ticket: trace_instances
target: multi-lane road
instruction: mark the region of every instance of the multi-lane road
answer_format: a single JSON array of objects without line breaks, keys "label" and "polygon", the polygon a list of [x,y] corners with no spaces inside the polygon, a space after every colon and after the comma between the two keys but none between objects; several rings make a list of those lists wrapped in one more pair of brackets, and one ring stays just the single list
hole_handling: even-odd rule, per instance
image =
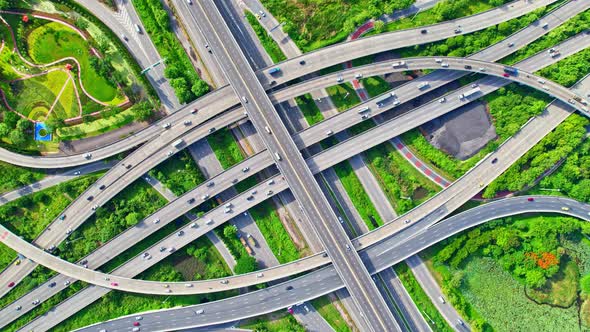
[{"label": "multi-lane road", "polygon": [[[144,221],[150,227],[142,228],[148,232],[138,233],[134,232],[135,227],[124,233],[129,235],[116,238],[108,244],[113,245],[118,242],[129,245],[140,240],[149,234],[150,229],[154,231],[167,220],[172,220],[176,218],[174,212],[171,215],[169,211],[188,211],[192,206],[186,204],[186,200],[189,196],[196,197],[200,197],[207,192],[203,185],[201,189],[197,189],[187,194],[171,205],[163,209]],[[246,177],[240,170],[244,167],[251,167],[250,172],[257,172],[272,163],[270,156],[266,155],[260,154],[231,169],[212,180],[216,183],[212,196],[230,186],[234,178],[239,180],[241,176]],[[448,111],[456,107],[449,104],[440,105],[436,103],[432,103],[423,106],[415,111],[419,114],[429,114],[435,118],[437,109],[442,108],[444,112]],[[542,53],[525,61],[521,65],[525,68],[533,70],[553,62],[549,59],[538,58],[543,56]],[[582,48],[586,45],[575,37],[574,38],[560,45],[560,49],[564,52],[564,56]],[[122,246],[109,246],[107,245],[100,248],[98,257],[102,257],[106,258],[111,257],[113,252],[119,252],[128,247]],[[488,85],[484,78],[479,84],[482,89],[483,93],[487,93],[505,84],[499,84],[493,81],[489,84],[488,89],[484,88]],[[412,118],[405,119],[402,115],[397,123],[393,122],[391,127],[396,127]],[[152,226],[150,221],[154,219],[159,219],[163,220],[162,224]],[[97,261],[91,257],[90,262],[91,267],[95,263],[99,265],[101,260]],[[323,133],[320,130],[316,136],[322,137]],[[313,127],[308,130],[313,131],[315,127]],[[458,92],[451,96],[456,97]]]},{"label": "multi-lane road", "polygon": [[[416,124],[408,121],[400,121],[401,116],[356,136],[316,155],[304,163],[314,174],[343,160],[348,158],[417,126]],[[3,241],[17,251],[32,259],[57,271],[73,277],[78,277],[70,265],[60,266],[63,261],[44,252],[38,248],[29,244],[13,234],[6,230]],[[510,76],[510,79],[536,88],[541,91],[545,91],[542,87],[549,87],[552,96],[567,101],[574,97],[579,96],[570,90],[521,69],[519,76]],[[442,62],[448,64],[448,69],[463,70],[466,65],[472,66],[472,70],[478,70],[485,67],[485,74],[502,77],[504,65],[461,58],[439,57]],[[390,223],[359,238],[359,245],[367,246],[377,242],[401,230],[399,224]],[[407,68],[418,69],[435,68],[441,66],[431,57],[406,59]],[[436,209],[428,210],[422,206],[403,216],[404,220],[420,220]],[[82,275],[89,276],[96,272],[97,276],[91,279],[79,277],[80,279],[91,283],[97,283],[93,279],[104,279],[104,275],[97,272],[85,271]],[[461,93],[455,93],[455,98],[449,98],[450,107],[455,108],[465,102],[456,95]],[[501,169],[510,165],[501,161],[490,165],[490,169]],[[260,159],[258,165],[262,167],[270,166],[263,163],[264,159],[268,160],[268,154],[263,158],[263,151],[255,157]],[[448,189],[457,185],[453,184],[449,188],[425,203],[426,206],[439,196],[447,196]],[[285,188],[276,183],[274,192],[267,195],[268,197]],[[97,284],[107,287],[113,287],[110,282],[99,280]],[[482,176],[479,181],[475,181],[481,186],[488,185]],[[225,184],[232,183],[233,179],[224,175]],[[127,283],[121,282],[117,289],[125,290]],[[141,292],[141,287],[126,289],[135,292]],[[211,190],[219,191],[224,188],[214,185]],[[563,102],[574,107],[581,107],[578,102],[574,104]],[[189,292],[199,293],[198,288],[193,288]],[[458,104],[452,105],[452,100],[457,100]],[[440,203],[441,199],[436,199],[434,204]],[[292,191],[294,186],[289,182],[289,186]],[[237,173],[237,166],[231,169]],[[300,151],[295,146],[298,156]],[[281,161],[273,160],[280,165]],[[85,270],[79,266],[77,270]],[[283,170],[283,176],[288,179]],[[276,131],[271,136],[276,136]],[[468,176],[472,173],[468,173],[464,176]],[[418,209],[421,213],[415,213]],[[190,193],[182,196],[187,197]],[[174,202],[180,203],[178,199]],[[494,171],[490,173],[498,173]]]}]

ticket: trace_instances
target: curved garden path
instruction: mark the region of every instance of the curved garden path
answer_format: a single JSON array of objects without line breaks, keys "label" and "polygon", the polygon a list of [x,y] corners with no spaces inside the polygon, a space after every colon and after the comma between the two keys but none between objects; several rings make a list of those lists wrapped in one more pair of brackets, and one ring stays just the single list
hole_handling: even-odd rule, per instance
[{"label": "curved garden path", "polygon": [[[83,84],[81,74],[81,66],[77,59],[73,57],[65,57],[49,63],[43,64],[36,64],[27,60],[19,51],[16,41],[16,37],[12,28],[0,15],[0,20],[6,25],[11,35],[13,42],[13,48],[15,52],[23,62],[32,67],[39,68],[44,68],[68,61],[74,62],[78,68],[78,74],[77,76],[79,85],[85,95],[95,102],[106,107],[111,106],[110,104],[101,101],[88,93]],[[37,14],[31,14],[32,17],[46,20],[62,24],[70,28],[80,35],[86,42],[88,39],[84,33],[76,27],[64,21],[48,16]],[[82,115],[82,107],[78,90],[75,84],[73,86],[80,113],[77,117],[66,119],[64,121],[70,121],[80,119]],[[14,81],[22,80],[37,76],[43,75],[54,70],[61,70],[57,68],[50,69],[34,75],[30,75],[19,72],[13,68],[16,72],[24,76]],[[2,93],[2,98],[5,104],[9,109],[25,119],[35,122],[37,121],[29,119],[11,108],[6,99],[4,93]],[[29,14],[23,12],[7,11],[0,10],[0,14],[8,14],[24,16]],[[115,106],[121,107],[129,103],[129,98],[124,94],[125,100]],[[97,50],[92,47],[89,47],[93,54],[99,58],[101,57]],[[56,98],[49,112],[46,117],[47,118],[60,96],[61,96],[61,91]],[[71,71],[67,70],[69,78],[66,82],[70,79],[74,80],[71,74]],[[99,115],[100,111],[89,114],[94,116]],[[4,48],[4,40],[1,47]]]}]

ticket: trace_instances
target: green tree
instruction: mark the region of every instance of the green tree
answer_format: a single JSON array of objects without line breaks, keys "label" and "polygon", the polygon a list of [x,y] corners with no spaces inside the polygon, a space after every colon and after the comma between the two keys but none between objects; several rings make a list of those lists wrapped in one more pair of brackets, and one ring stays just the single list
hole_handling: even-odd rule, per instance
[{"label": "green tree", "polygon": [[9,135],[9,139],[14,145],[18,147],[22,147],[26,145],[27,141],[27,137],[25,133],[21,131],[17,130],[12,130]]},{"label": "green tree", "polygon": [[204,95],[210,91],[210,89],[208,85],[205,81],[199,79],[192,85],[191,90],[194,95],[198,98]]},{"label": "green tree", "polygon": [[223,233],[226,238],[232,238],[236,237],[238,231],[236,226],[234,225],[229,225],[225,227],[224,226]]},{"label": "green tree", "polygon": [[257,268],[257,263],[254,257],[248,256],[244,256],[237,259],[236,264],[234,268],[234,272],[237,274],[242,274],[252,272],[256,270]]},{"label": "green tree", "polygon": [[0,123],[0,137],[3,137],[7,136],[10,132],[10,128],[4,123]]}]

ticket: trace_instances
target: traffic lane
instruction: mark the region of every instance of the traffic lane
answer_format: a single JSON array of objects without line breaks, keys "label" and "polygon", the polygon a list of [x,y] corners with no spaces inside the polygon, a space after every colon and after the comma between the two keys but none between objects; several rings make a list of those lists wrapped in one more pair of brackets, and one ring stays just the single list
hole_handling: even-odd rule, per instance
[{"label": "traffic lane", "polygon": [[[330,210],[328,205],[320,190],[311,173],[305,166],[303,159],[290,137],[286,129],[274,111],[273,106],[253,72],[248,66],[243,55],[213,2],[205,1],[198,4],[209,9],[203,10],[215,18],[215,24],[208,19],[210,25],[201,24],[203,30],[209,29],[214,39],[210,39],[210,43],[227,53],[218,52],[218,59],[234,89],[244,100],[246,109],[252,108],[250,119],[259,130],[267,123],[273,132],[273,137],[262,136],[268,148],[288,157],[283,161],[277,156],[277,165],[289,183],[292,191],[297,199],[305,206],[312,208],[304,212],[312,219],[318,219],[326,226],[327,221],[336,219],[334,213]],[[380,326],[386,329],[397,329],[395,321],[389,312],[381,312],[383,316],[375,315],[380,309],[372,302],[380,296],[365,270],[357,267],[340,269],[338,264],[345,264],[350,267],[351,261],[360,265],[360,260],[355,252],[345,258],[341,244],[328,234],[319,233],[336,267],[340,272],[352,294],[356,293],[353,297],[362,298],[362,304],[368,304],[372,309],[364,314],[373,326]],[[361,279],[369,279],[367,283],[359,284]],[[246,103],[246,97],[251,98],[252,104]],[[344,234],[342,228],[334,230]],[[369,298],[370,292],[376,296]],[[221,45],[221,40],[228,42]],[[299,187],[305,183],[305,188]],[[346,243],[351,241],[345,238]]]},{"label": "traffic lane", "polygon": [[[520,1],[515,1],[488,11],[451,21],[446,21],[435,25],[376,35],[369,38],[363,38],[322,48],[321,51],[313,51],[296,58],[276,64],[276,66],[282,68],[281,83],[322,69],[325,62],[342,63],[370,54],[376,54],[389,50],[423,44],[445,39],[458,35],[453,31],[461,24],[462,30],[460,34],[464,34],[484,29],[526,14],[537,9],[556,2],[555,0],[539,0],[534,2]],[[258,79],[267,87],[272,80],[277,80],[265,71],[257,72]],[[299,64],[300,59],[307,61],[303,66]],[[428,31],[425,35],[420,32],[424,29]]]}]

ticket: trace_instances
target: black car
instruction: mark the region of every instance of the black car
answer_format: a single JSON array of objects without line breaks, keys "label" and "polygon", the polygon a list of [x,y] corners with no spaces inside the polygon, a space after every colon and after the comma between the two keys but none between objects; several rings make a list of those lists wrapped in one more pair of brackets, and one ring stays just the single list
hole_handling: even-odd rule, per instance
[{"label": "black car", "polygon": [[99,186],[100,191],[101,190],[104,190],[106,187],[107,186],[103,184]]},{"label": "black car", "polygon": [[51,288],[55,287],[56,286],[56,282],[51,282],[48,286]]},{"label": "black car", "polygon": [[299,61],[300,66],[301,65],[305,65],[306,64],[305,60],[300,60],[302,61]]},{"label": "black car", "polygon": [[187,201],[188,204],[191,204],[195,202],[195,198],[189,198]]},{"label": "black car", "polygon": [[495,158],[492,160],[492,164],[495,164],[498,160],[498,158]]},{"label": "black car", "polygon": [[464,68],[467,69],[472,69],[472,66],[470,65],[465,65]]},{"label": "black car", "polygon": [[88,196],[87,199],[88,201],[92,201],[94,197],[92,196]]},{"label": "black car", "polygon": [[427,29],[422,29],[421,32],[421,34],[427,34]]},{"label": "black car", "polygon": [[293,286],[288,286],[287,285],[286,290],[292,290],[293,288]]}]

